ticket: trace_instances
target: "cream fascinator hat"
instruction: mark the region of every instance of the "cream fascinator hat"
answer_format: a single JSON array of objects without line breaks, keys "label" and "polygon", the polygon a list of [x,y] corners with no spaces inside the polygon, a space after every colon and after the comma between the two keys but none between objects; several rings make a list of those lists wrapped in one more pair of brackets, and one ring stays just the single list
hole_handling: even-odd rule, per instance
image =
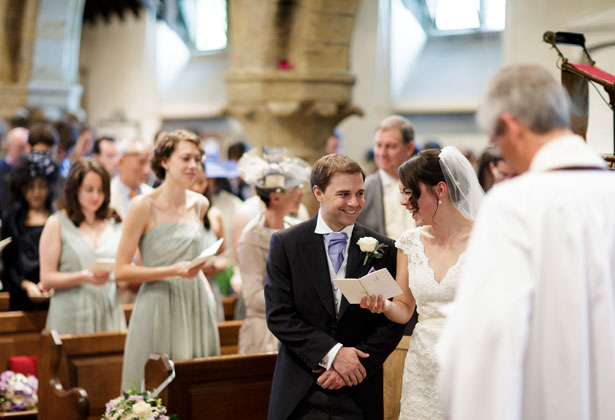
[{"label": "cream fascinator hat", "polygon": [[244,154],[238,162],[240,175],[245,182],[256,187],[256,188],[280,192],[299,186],[304,183],[309,179],[311,168],[306,162],[298,158],[293,157],[287,149],[262,147],[257,149],[255,148]]}]

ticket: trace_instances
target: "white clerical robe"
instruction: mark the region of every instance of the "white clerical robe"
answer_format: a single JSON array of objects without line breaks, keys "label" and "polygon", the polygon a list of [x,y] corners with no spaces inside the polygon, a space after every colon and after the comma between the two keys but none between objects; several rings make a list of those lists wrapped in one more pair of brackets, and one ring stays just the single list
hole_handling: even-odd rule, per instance
[{"label": "white clerical robe", "polygon": [[615,174],[606,170],[572,170],[580,166],[604,167],[604,162],[576,136],[565,136],[542,147],[535,156],[528,173],[494,187],[483,202],[468,247],[467,266],[439,344],[441,400],[448,420],[614,420],[615,414]]}]

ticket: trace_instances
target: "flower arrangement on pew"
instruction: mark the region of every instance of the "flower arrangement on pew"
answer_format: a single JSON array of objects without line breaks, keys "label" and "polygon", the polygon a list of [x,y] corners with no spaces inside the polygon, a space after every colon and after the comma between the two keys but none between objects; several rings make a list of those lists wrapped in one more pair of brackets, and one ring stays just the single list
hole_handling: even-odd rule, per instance
[{"label": "flower arrangement on pew", "polygon": [[109,401],[106,405],[106,408],[102,420],[178,420],[175,415],[166,416],[167,409],[162,405],[162,399],[150,391],[140,392],[134,390],[124,391],[122,395]]},{"label": "flower arrangement on pew", "polygon": [[0,376],[0,411],[6,412],[30,410],[36,408],[38,400],[37,395],[38,382],[37,378],[31,375],[26,376],[20,373],[16,373],[12,371],[5,371]]}]

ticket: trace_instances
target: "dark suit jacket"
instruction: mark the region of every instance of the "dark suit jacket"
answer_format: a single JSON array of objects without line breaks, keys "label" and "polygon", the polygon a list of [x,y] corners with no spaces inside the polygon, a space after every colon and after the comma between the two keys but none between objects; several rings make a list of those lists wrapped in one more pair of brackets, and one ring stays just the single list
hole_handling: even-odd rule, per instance
[{"label": "dark suit jacket", "polygon": [[[343,296],[338,318],[335,313],[334,300],[323,237],[314,233],[317,217],[274,234],[270,243],[265,284],[266,311],[268,327],[281,342],[275,370],[269,408],[269,420],[286,420],[319,376],[311,371],[320,368],[319,363],[332,347],[339,342],[346,346],[355,347],[369,354],[370,358],[360,359],[368,374],[361,384],[351,388],[353,396],[363,411],[366,419],[374,420],[383,419],[382,385],[382,364],[398,343],[403,333],[404,326],[390,322],[382,315],[374,314],[356,305],[350,305]],[[396,251],[393,241],[356,223],[349,244],[346,278],[357,278],[366,274],[372,266],[376,269],[386,267],[394,277],[396,268]],[[356,242],[362,236],[372,236],[387,244],[382,259],[371,259],[366,266],[362,265],[364,256]]]},{"label": "dark suit jacket", "polygon": [[366,177],[364,184],[365,190],[365,205],[357,220],[357,222],[383,235],[386,235],[386,230],[384,210],[382,182],[378,171]]},{"label": "dark suit jacket", "polygon": [[2,216],[4,212],[8,210],[12,201],[12,195],[9,190],[8,179],[8,175],[12,169],[12,165],[8,164],[5,159],[0,159],[0,216]]}]

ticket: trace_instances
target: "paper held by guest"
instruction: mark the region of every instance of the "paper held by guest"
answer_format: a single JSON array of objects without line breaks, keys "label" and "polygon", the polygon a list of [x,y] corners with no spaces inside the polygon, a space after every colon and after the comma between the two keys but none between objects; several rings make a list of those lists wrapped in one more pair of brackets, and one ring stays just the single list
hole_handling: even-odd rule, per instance
[{"label": "paper held by guest", "polygon": [[12,238],[11,237],[7,237],[7,238],[1,241],[0,242],[0,252],[9,244],[12,242]]},{"label": "paper held by guest", "polygon": [[222,244],[225,238],[221,238],[206,249],[202,251],[200,255],[190,262],[188,269],[190,269],[199,265],[207,262],[212,259],[216,257],[216,255]]},{"label": "paper held by guest", "polygon": [[112,272],[114,267],[114,262],[115,260],[111,258],[97,258],[90,268],[89,270],[92,272]]},{"label": "paper held by guest", "polygon": [[383,268],[372,272],[358,279],[338,279],[334,281],[350,304],[359,304],[362,298],[365,297],[382,295],[385,300],[402,294],[402,291],[387,269]]}]

